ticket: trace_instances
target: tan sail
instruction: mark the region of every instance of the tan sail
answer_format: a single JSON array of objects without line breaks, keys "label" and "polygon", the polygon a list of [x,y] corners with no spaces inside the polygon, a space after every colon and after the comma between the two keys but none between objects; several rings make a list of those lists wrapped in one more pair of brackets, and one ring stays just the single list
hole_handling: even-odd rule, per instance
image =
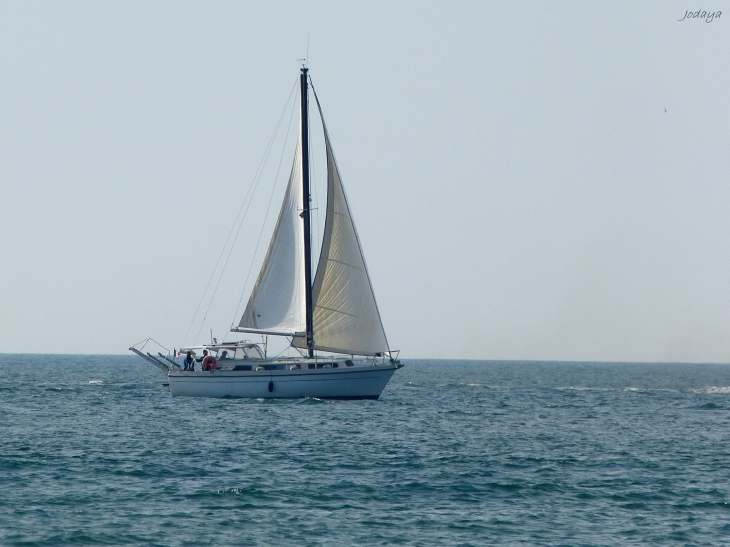
[{"label": "tan sail", "polygon": [[[327,158],[328,178],[327,208],[323,243],[313,287],[313,300],[314,348],[319,350],[361,355],[374,355],[389,351],[388,345],[359,240],[334,156],[328,134],[325,127],[325,138]],[[296,336],[293,343],[296,347],[306,348],[305,337]]]}]

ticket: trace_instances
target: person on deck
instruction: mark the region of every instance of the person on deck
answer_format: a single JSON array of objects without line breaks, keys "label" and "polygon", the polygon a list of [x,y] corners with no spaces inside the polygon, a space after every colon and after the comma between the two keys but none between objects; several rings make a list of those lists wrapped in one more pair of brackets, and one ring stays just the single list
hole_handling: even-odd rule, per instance
[{"label": "person on deck", "polygon": [[186,357],[184,361],[184,371],[194,371],[194,367],[195,359],[192,354],[192,351],[187,351],[187,353]]},{"label": "person on deck", "polygon": [[204,371],[211,370],[215,370],[217,367],[217,361],[215,357],[209,354],[207,349],[203,350],[202,369]]}]

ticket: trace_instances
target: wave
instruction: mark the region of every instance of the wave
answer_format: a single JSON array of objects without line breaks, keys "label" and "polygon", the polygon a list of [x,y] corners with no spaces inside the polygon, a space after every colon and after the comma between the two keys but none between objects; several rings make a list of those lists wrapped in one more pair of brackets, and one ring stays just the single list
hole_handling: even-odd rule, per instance
[{"label": "wave", "polygon": [[730,386],[708,386],[701,388],[689,390],[693,393],[700,394],[730,394]]},{"label": "wave", "polygon": [[561,386],[554,389],[561,391],[583,391],[606,392],[614,392],[618,391],[623,392],[662,392],[679,393],[680,389],[660,388],[647,388],[631,386],[623,387],[600,387],[578,386]]},{"label": "wave", "polygon": [[681,391],[677,389],[663,388],[648,388],[630,387],[626,387],[621,391],[630,392],[663,392],[678,393]]},{"label": "wave", "polygon": [[724,406],[716,404],[711,402],[704,404],[697,408],[700,410],[724,410]]},{"label": "wave", "polygon": [[580,386],[561,386],[554,389],[561,391],[597,391],[601,392],[610,391],[615,391],[615,388],[594,387]]}]

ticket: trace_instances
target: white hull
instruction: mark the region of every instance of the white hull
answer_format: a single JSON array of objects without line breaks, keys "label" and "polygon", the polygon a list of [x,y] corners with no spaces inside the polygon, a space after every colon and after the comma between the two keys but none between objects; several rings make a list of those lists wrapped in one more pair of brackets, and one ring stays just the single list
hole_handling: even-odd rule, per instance
[{"label": "white hull", "polygon": [[169,371],[168,376],[170,393],[174,396],[256,398],[294,398],[309,397],[335,399],[377,399],[398,367],[395,363],[375,366],[361,366],[331,369],[296,370],[242,371],[219,370],[195,372]]}]

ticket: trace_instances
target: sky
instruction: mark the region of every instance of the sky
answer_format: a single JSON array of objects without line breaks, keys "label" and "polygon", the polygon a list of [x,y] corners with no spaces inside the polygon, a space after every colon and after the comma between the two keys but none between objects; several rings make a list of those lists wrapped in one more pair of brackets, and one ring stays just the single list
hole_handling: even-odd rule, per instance
[{"label": "sky", "polygon": [[[264,255],[293,157],[282,141],[291,118],[285,106],[304,57],[322,104],[391,348],[400,350],[403,358],[730,362],[730,2],[705,3],[704,9],[722,14],[711,21],[683,16],[702,6],[683,2],[19,2],[0,4],[0,353],[126,353],[129,346],[150,336],[169,348],[224,335],[244,306]],[[260,181],[229,259],[225,242],[254,181]],[[282,112],[282,127],[260,180],[256,172]],[[228,262],[224,274],[208,285],[220,256]],[[324,175],[315,149],[315,180],[322,187]]]}]

